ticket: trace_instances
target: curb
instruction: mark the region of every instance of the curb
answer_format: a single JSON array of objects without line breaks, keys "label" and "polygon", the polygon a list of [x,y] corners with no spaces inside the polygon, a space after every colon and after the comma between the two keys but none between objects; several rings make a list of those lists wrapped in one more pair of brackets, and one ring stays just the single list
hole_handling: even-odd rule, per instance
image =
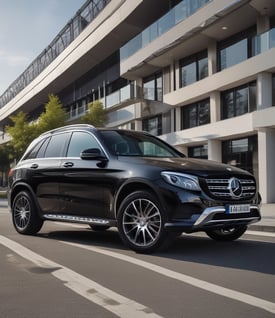
[{"label": "curb", "polygon": [[264,232],[275,233],[275,226],[267,225],[262,225],[258,224],[260,225],[252,225],[248,227],[248,230],[257,231]]}]

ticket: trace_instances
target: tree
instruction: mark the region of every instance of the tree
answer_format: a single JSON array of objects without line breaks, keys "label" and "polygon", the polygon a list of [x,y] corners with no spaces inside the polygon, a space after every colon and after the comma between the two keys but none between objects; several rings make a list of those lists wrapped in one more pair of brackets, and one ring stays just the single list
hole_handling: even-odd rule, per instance
[{"label": "tree", "polygon": [[45,112],[42,113],[39,118],[38,121],[37,125],[39,133],[43,133],[43,132],[57,128],[65,125],[66,119],[66,113],[64,109],[63,108],[58,96],[51,94],[50,93],[48,102],[45,106]]},{"label": "tree", "polygon": [[88,104],[88,113],[85,115],[81,117],[81,121],[84,123],[90,124],[96,127],[104,127],[107,121],[107,113],[103,106],[102,102],[101,102],[98,100]]},{"label": "tree", "polygon": [[27,147],[31,141],[42,133],[49,130],[65,125],[66,117],[66,112],[63,110],[62,105],[58,97],[50,93],[48,102],[45,106],[45,112],[42,113],[36,122],[29,123],[27,115],[21,111],[17,114],[10,117],[10,118],[13,123],[13,125],[6,127],[6,130],[11,137],[11,144],[13,147],[16,159],[19,159],[23,154]]},{"label": "tree", "polygon": [[13,152],[14,154],[13,148],[10,143],[5,143],[7,144],[1,144],[0,147],[0,186],[6,186],[7,182],[7,176],[14,158],[13,157]]},{"label": "tree", "polygon": [[23,112],[21,111],[15,115],[10,117],[11,121],[13,122],[13,126],[6,126],[6,130],[11,137],[11,144],[14,150],[15,158],[19,159],[22,155],[31,141],[37,136],[37,128],[35,124],[29,124],[27,119],[27,115]]}]

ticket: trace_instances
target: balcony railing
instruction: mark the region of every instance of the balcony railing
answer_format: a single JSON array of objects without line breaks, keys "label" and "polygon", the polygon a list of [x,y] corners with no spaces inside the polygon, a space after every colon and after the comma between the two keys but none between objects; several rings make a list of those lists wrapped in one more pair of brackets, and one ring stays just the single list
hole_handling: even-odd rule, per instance
[{"label": "balcony railing", "polygon": [[60,32],[50,44],[43,51],[29,66],[8,88],[0,97],[0,109],[4,106],[11,100],[31,82],[48,66],[52,63],[54,59],[58,57],[68,46],[86,27],[90,22],[94,20],[97,16],[105,7],[111,0],[90,0],[85,3],[76,14]]},{"label": "balcony railing", "polygon": [[183,0],[171,10],[131,40],[123,46],[120,50],[120,56],[121,60],[128,58],[139,50],[143,48],[158,37],[169,30],[177,24],[187,18],[211,0]]},{"label": "balcony railing", "polygon": [[273,28],[266,32],[258,35],[253,38],[252,41],[252,51],[253,56],[260,54],[270,49],[275,47],[275,28]]},{"label": "balcony railing", "polygon": [[[132,84],[128,84],[120,89],[104,97],[99,99],[102,103],[105,109],[109,109],[116,106],[120,105],[128,101],[129,101],[140,98],[141,96],[141,88],[137,87]],[[68,112],[67,115],[68,120],[71,120],[76,119],[86,114],[88,110],[88,106],[87,105],[83,105],[79,107],[77,107]]]}]

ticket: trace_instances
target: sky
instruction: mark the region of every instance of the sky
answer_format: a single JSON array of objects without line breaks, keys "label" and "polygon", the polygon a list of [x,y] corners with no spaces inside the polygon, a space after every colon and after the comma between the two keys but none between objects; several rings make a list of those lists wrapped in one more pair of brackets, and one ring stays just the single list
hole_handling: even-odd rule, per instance
[{"label": "sky", "polygon": [[0,0],[0,97],[13,81],[16,80],[38,55],[46,48],[86,1],[87,0],[47,0],[43,1],[35,0]]}]

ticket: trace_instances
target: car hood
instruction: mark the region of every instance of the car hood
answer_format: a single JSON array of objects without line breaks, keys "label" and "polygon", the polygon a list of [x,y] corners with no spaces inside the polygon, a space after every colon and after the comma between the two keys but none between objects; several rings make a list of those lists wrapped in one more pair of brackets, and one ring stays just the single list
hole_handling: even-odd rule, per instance
[{"label": "car hood", "polygon": [[234,167],[230,165],[219,163],[218,162],[204,159],[196,159],[184,157],[182,158],[173,158],[139,157],[120,157],[119,161],[129,162],[146,166],[153,166],[162,170],[170,171],[174,171],[178,172],[191,174],[200,177],[207,177],[211,175],[212,177],[217,176],[228,175],[226,176],[235,175],[250,175],[250,173],[241,169]]}]

